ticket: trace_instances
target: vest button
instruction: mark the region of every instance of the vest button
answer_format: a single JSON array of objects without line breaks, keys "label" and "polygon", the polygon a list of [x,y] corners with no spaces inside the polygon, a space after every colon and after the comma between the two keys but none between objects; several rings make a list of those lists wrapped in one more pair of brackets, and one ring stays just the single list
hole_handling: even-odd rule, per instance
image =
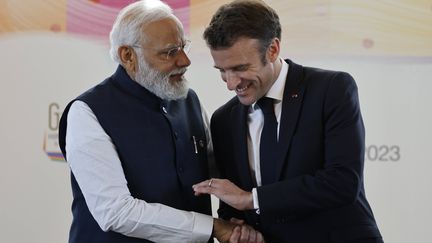
[{"label": "vest button", "polygon": [[162,110],[166,115],[167,113],[167,111],[165,106],[162,106]]},{"label": "vest button", "polygon": [[205,145],[203,140],[199,140],[199,144],[201,148],[204,148]]},{"label": "vest button", "polygon": [[183,167],[180,167],[178,168],[179,172],[183,172]]}]

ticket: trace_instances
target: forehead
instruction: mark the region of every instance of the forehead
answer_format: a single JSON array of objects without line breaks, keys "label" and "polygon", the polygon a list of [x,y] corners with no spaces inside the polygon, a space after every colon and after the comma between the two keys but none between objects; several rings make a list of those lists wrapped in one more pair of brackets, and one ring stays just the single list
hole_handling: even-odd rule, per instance
[{"label": "forehead", "polygon": [[259,45],[259,41],[256,39],[243,38],[236,41],[232,46],[228,48],[218,49],[211,49],[211,54],[215,63],[215,67],[223,69],[227,69],[232,68],[239,65],[253,64],[257,61],[260,61]]},{"label": "forehead", "polygon": [[164,19],[152,22],[143,27],[143,31],[145,35],[146,44],[153,47],[161,47],[159,48],[169,47],[173,45],[177,45],[177,44],[182,42],[183,38],[183,30],[181,24],[173,19],[169,18]]}]

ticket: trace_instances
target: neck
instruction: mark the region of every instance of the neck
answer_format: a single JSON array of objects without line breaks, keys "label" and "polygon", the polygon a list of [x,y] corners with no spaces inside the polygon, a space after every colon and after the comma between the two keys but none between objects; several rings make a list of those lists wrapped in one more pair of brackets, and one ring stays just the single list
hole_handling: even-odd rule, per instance
[{"label": "neck", "polygon": [[282,66],[282,62],[283,60],[279,58],[277,58],[277,59],[274,63],[274,72],[273,76],[274,78],[274,82],[275,82],[279,75],[281,71]]}]

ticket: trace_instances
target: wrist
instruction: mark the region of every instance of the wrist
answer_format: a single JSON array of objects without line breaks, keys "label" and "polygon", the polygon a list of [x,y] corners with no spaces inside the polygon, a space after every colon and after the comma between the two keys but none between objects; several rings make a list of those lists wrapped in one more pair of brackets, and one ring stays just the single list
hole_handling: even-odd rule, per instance
[{"label": "wrist", "polygon": [[219,237],[217,235],[217,231],[218,233],[220,229],[222,225],[222,224],[221,220],[217,218],[213,218],[213,226],[212,230],[211,235],[212,238],[217,237],[215,238]]},{"label": "wrist", "polygon": [[246,192],[245,196],[244,197],[244,201],[243,206],[244,204],[244,210],[253,210],[254,208],[253,197],[253,193],[251,192]]},{"label": "wrist", "polygon": [[233,225],[222,219],[214,218],[213,221],[213,226],[212,237],[216,238],[219,242],[226,242],[228,241],[234,227]]}]

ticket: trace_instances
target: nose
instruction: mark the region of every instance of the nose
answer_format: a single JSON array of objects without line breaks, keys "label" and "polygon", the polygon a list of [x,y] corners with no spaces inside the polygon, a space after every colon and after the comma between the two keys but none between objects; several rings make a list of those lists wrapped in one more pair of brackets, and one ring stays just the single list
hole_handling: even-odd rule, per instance
[{"label": "nose", "polygon": [[191,63],[191,62],[186,53],[184,50],[180,50],[182,51],[179,51],[176,62],[176,65],[179,67],[186,67],[190,65]]},{"label": "nose", "polygon": [[240,78],[235,72],[231,71],[227,71],[226,70],[224,79],[227,85],[228,90],[235,90],[237,86],[241,83],[241,79]]}]

